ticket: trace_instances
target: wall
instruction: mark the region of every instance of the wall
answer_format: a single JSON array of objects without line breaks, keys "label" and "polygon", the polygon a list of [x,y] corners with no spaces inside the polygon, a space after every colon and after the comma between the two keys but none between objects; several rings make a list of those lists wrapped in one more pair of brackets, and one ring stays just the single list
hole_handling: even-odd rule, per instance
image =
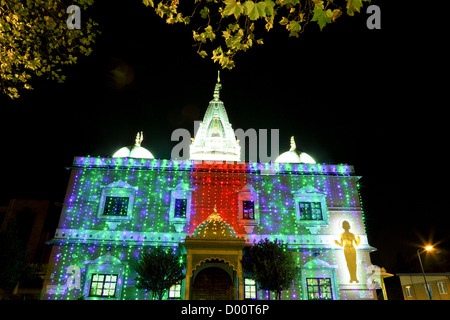
[{"label": "wall", "polygon": [[[252,170],[250,165],[230,165],[214,166],[178,163],[158,160],[146,161],[135,160],[133,165],[127,164],[125,160],[98,158],[75,158],[59,224],[53,241],[52,258],[43,293],[43,299],[75,299],[83,294],[90,281],[86,276],[89,267],[100,258],[120,261],[119,269],[121,270],[120,299],[144,299],[148,296],[134,288],[134,272],[130,266],[142,250],[154,245],[161,245],[177,248],[179,243],[212,213],[215,205],[224,220],[251,243],[267,237],[273,240],[277,238],[287,242],[301,267],[318,258],[328,264],[314,267],[319,277],[326,270],[333,269],[336,299],[359,299],[372,298],[367,286],[368,272],[371,266],[369,253],[375,249],[368,244],[364,224],[364,217],[359,198],[357,183],[358,177],[351,175],[352,168],[346,166],[306,165],[302,167],[285,167],[282,175],[271,169]],[[297,216],[294,193],[303,188],[309,188],[326,195],[327,221],[323,226],[306,226]],[[99,211],[105,188],[126,188],[134,194],[132,213],[129,217],[113,222],[103,219]],[[253,188],[259,199],[259,218],[250,235],[239,221],[238,194],[247,184]],[[359,283],[349,283],[350,278],[343,249],[336,244],[344,230],[342,226],[345,219],[350,223],[350,231],[361,239],[356,251],[357,276]],[[190,221],[177,230],[170,216],[171,191],[184,189],[191,192],[191,210]],[[297,283],[283,294],[285,298],[296,299],[305,298],[302,287]]]},{"label": "wall", "polygon": [[[422,274],[399,274],[404,300],[430,300],[426,291],[424,279]],[[450,274],[426,274],[426,280],[428,285],[430,285],[432,294],[432,300],[450,300]],[[448,293],[441,293],[438,287],[438,282],[444,282],[446,291]],[[413,296],[408,296],[405,287],[410,287],[410,291]]]}]

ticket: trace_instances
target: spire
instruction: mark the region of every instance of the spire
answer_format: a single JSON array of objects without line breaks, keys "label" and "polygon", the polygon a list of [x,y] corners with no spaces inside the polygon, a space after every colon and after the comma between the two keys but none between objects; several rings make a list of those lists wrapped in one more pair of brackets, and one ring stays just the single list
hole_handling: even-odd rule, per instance
[{"label": "spire", "polygon": [[142,132],[138,132],[135,139],[135,144],[136,146],[140,146],[142,141],[143,141],[143,132],[141,131]]},{"label": "spire", "polygon": [[218,72],[217,84],[216,82],[213,98],[214,96],[214,100],[219,100],[219,96],[220,90],[222,86],[220,82],[220,69]]},{"label": "spire", "polygon": [[203,118],[199,125],[189,150],[190,160],[219,161],[240,161],[240,146],[236,139],[234,132],[230,123],[228,117],[223,101],[220,100],[220,93],[221,87],[220,72],[219,70],[214,91],[214,98],[210,101]]},{"label": "spire", "polygon": [[294,138],[294,136],[292,136],[290,140],[290,151],[292,151],[296,150],[296,146]]}]

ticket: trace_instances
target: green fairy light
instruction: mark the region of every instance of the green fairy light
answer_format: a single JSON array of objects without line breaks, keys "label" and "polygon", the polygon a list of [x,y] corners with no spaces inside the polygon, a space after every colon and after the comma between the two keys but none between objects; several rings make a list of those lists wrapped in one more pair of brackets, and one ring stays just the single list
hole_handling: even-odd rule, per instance
[{"label": "green fairy light", "polygon": [[[53,247],[51,264],[43,293],[44,299],[75,299],[89,292],[89,273],[97,267],[107,274],[108,268],[120,266],[120,280],[117,285],[121,293],[116,296],[121,299],[150,299],[151,295],[135,288],[135,272],[131,266],[141,250],[154,246],[162,246],[173,250],[202,222],[216,204],[226,220],[250,242],[266,237],[286,241],[299,266],[306,266],[304,275],[300,274],[292,288],[283,291],[283,299],[307,299],[306,276],[313,278],[332,277],[331,286],[339,299],[339,286],[347,285],[346,263],[342,250],[333,243],[343,231],[339,225],[345,219],[349,220],[353,231],[365,239],[365,220],[360,193],[360,183],[354,174],[352,166],[321,164],[287,164],[277,163],[225,164],[220,166],[204,163],[196,164],[190,161],[148,159],[79,157],[74,159],[72,173],[54,242],[62,243]],[[248,183],[258,196],[259,219],[249,234],[239,223],[238,193]],[[179,189],[192,193],[191,220],[178,232],[169,219],[172,191],[180,185]],[[293,193],[307,186],[326,195],[326,208],[320,207],[317,200],[295,202]],[[296,217],[296,208],[300,202],[308,213],[302,219],[319,220],[323,218],[319,213],[328,210],[329,220],[312,228]],[[70,265],[79,266],[81,275],[80,288],[67,288],[67,269]],[[357,248],[360,261],[370,265],[369,247],[365,242],[363,247]],[[120,190],[102,198],[102,194],[107,186]],[[133,190],[134,198],[119,192],[123,187]],[[188,264],[188,257],[182,255],[177,261],[182,265]],[[363,287],[364,266],[359,266],[360,283]],[[264,297],[265,293],[259,293],[258,298]],[[100,201],[106,201],[101,209]],[[100,261],[107,261],[100,265],[95,265]],[[318,257],[313,254],[320,251]]]}]

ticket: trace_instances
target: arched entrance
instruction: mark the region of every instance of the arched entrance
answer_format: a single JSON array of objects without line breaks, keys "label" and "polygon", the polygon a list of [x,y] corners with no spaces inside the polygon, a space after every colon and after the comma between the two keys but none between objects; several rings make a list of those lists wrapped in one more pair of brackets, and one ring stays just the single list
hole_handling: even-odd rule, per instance
[{"label": "arched entrance", "polygon": [[185,247],[187,251],[186,264],[185,299],[210,300],[226,300],[243,299],[243,281],[242,266],[240,261],[242,258],[242,251],[244,247],[250,246],[243,237],[238,237],[232,227],[221,218],[214,207],[214,213],[212,214],[196,228],[192,236],[186,236],[185,242],[179,244]]},{"label": "arched entrance", "polygon": [[195,300],[230,300],[234,299],[234,287],[232,281],[229,274],[223,269],[218,267],[209,267],[200,271],[195,277],[192,289],[192,298]]}]

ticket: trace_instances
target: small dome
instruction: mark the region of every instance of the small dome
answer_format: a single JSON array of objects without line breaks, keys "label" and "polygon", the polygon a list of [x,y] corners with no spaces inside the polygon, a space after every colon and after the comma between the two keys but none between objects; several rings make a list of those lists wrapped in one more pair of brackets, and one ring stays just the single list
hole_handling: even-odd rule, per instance
[{"label": "small dome", "polygon": [[291,137],[291,148],[290,150],[279,155],[275,161],[277,163],[307,163],[314,164],[316,163],[314,159],[309,155],[307,153],[296,150],[296,146],[295,144],[294,137]]},{"label": "small dome", "polygon": [[314,164],[316,163],[314,159],[306,153],[295,150],[296,151],[288,151],[280,155],[275,161],[277,163],[307,163]]},{"label": "small dome", "polygon": [[133,145],[135,146],[132,146],[124,147],[115,152],[113,156],[115,158],[129,157],[132,158],[139,158],[154,159],[154,158],[150,151],[142,147]]},{"label": "small dome", "polygon": [[193,234],[193,238],[206,239],[228,239],[237,238],[236,232],[234,230],[228,223],[224,221],[220,215],[217,212],[216,208],[214,208],[214,212],[203,222],[197,227]]},{"label": "small dome", "polygon": [[128,157],[133,158],[137,158],[154,159],[154,157],[151,152],[144,148],[140,146],[141,143],[143,139],[143,134],[138,132],[136,139],[135,145],[131,146],[124,147],[120,149],[114,153],[113,158],[123,158]]}]

